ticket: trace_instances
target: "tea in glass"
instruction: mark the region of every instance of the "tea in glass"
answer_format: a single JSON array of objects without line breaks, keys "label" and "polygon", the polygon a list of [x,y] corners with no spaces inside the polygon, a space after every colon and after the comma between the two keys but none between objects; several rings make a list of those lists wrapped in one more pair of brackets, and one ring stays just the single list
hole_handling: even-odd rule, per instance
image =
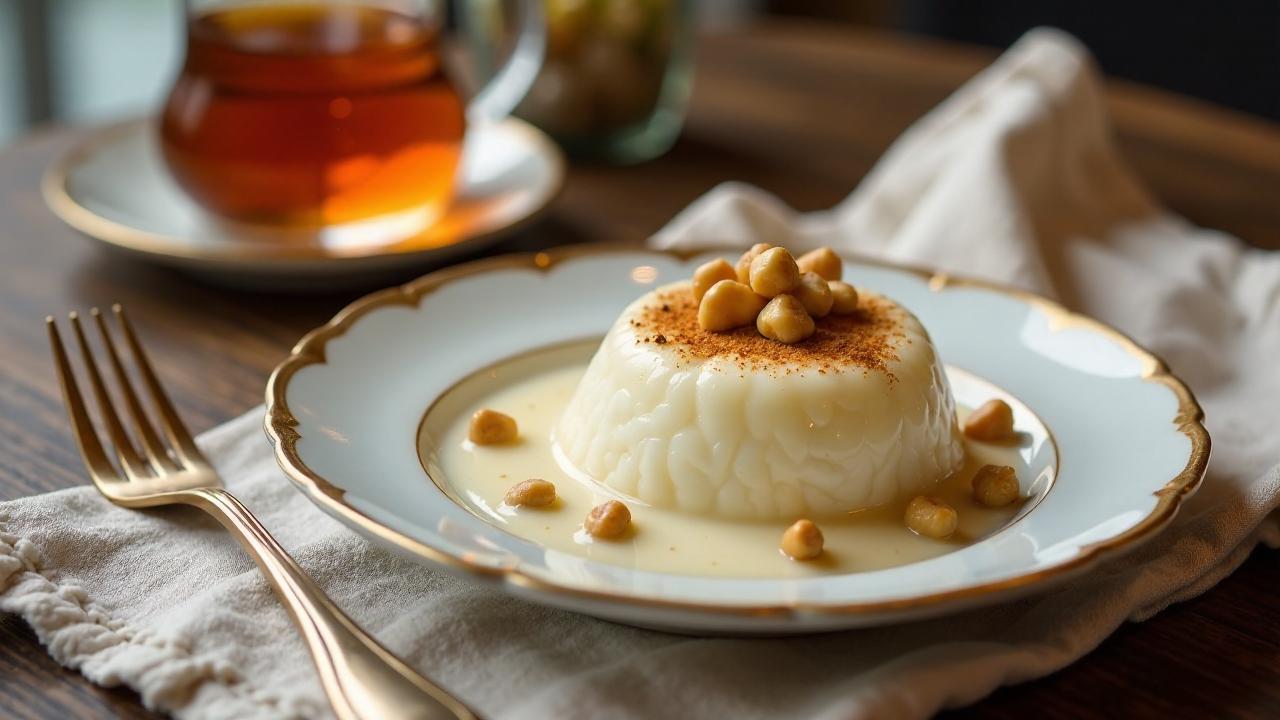
[{"label": "tea in glass", "polygon": [[189,15],[187,57],[162,114],[161,133],[164,156],[178,183],[199,203],[216,214],[241,221],[276,225],[331,226],[402,213],[421,215],[425,223],[439,215],[450,199],[465,133],[464,102],[442,71],[436,22],[426,13],[416,14],[374,4],[331,3],[275,4],[260,3],[210,9]]}]

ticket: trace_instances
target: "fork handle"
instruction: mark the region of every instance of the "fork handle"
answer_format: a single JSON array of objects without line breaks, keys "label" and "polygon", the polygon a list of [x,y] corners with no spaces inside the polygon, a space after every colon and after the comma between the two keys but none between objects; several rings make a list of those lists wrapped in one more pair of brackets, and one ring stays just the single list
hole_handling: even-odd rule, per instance
[{"label": "fork handle", "polygon": [[332,602],[239,500],[222,488],[206,488],[183,493],[182,501],[200,508],[214,517],[236,538],[256,562],[300,630],[334,711],[340,720],[401,719],[444,720],[477,718],[471,710],[400,660],[361,629]]}]

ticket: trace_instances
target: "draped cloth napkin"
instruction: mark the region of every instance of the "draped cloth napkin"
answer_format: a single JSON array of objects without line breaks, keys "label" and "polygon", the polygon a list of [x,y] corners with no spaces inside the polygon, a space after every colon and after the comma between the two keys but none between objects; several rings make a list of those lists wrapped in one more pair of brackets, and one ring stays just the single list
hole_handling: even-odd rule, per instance
[{"label": "draped cloth napkin", "polygon": [[[1033,32],[904,135],[850,198],[829,211],[800,216],[761,189],[736,185],[720,186],[682,213],[654,239],[658,246],[688,248],[703,243],[770,241],[802,249],[821,244],[1002,281],[1042,293],[1115,325],[1157,352],[1189,383],[1205,408],[1215,451],[1205,485],[1159,538],[1049,594],[955,616],[893,627],[818,636],[763,640],[683,637],[624,627],[520,601],[405,562],[371,546],[315,509],[278,471],[262,436],[260,407],[200,438],[227,482],[340,606],[401,656],[494,718],[582,717],[910,718],[976,701],[999,686],[1050,674],[1092,649],[1123,621],[1145,619],[1169,604],[1202,593],[1236,567],[1259,541],[1280,546],[1280,432],[1280,255],[1244,248],[1238,241],[1163,213],[1119,159],[1111,143],[1096,73],[1084,49],[1060,32]],[[0,609],[28,620],[55,659],[103,685],[128,685],[149,705],[182,718],[326,717],[329,712],[302,644],[256,568],[221,529],[192,509],[134,512],[110,506],[88,486],[0,504]]]}]

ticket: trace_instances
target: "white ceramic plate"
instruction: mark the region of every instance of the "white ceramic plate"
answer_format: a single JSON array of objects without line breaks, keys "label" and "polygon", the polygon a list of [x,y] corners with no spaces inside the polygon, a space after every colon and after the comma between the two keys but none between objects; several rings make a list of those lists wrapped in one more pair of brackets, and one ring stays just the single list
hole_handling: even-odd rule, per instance
[{"label": "white ceramic plate", "polygon": [[67,224],[105,245],[152,261],[241,285],[297,287],[311,281],[351,281],[408,266],[440,261],[467,250],[474,250],[529,222],[552,201],[563,184],[565,166],[561,151],[543,132],[514,117],[500,123],[478,126],[468,131],[455,198],[445,215],[426,230],[403,238],[393,228],[386,228],[387,235],[366,232],[355,238],[329,231],[282,233],[262,228],[234,227],[204,212],[171,179],[158,147],[157,131],[152,120],[136,120],[105,128],[85,141],[47,171],[41,188],[48,205]]},{"label": "white ceramic plate", "polygon": [[362,299],[302,339],[267,386],[267,430],[283,470],[319,506],[355,530],[409,557],[497,586],[521,597],[630,624],[701,633],[784,633],[819,631],[887,623],[995,602],[1047,587],[1154,536],[1173,516],[1181,500],[1197,488],[1208,460],[1209,443],[1195,399],[1159,360],[1113,329],[1040,298],[1003,287],[847,258],[846,279],[897,299],[921,317],[947,365],[987,379],[1027,404],[1055,436],[1060,464],[1053,488],[1012,524],[985,540],[931,560],[879,571],[789,580],[742,580],[642,572],[551,551],[508,534],[454,503],[425,474],[416,448],[418,422],[436,397],[476,370],[535,348],[603,334],[624,306],[654,285],[689,277],[695,266],[717,253],[688,257],[636,250],[582,248],[532,256],[508,256],[457,267]]}]

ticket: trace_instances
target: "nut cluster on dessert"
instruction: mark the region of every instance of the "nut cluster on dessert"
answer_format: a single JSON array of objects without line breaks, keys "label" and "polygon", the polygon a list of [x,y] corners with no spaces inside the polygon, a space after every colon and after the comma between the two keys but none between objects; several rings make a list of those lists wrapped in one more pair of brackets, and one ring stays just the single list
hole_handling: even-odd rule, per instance
[{"label": "nut cluster on dessert", "polygon": [[723,259],[711,261],[697,268],[692,283],[694,297],[698,305],[698,324],[705,331],[722,332],[753,324],[762,336],[786,344],[798,343],[812,336],[816,330],[815,320],[833,313],[839,315],[854,313],[858,307],[857,290],[842,280],[842,261],[830,247],[823,247],[796,258],[785,248],[759,243],[743,254],[733,266]]}]

